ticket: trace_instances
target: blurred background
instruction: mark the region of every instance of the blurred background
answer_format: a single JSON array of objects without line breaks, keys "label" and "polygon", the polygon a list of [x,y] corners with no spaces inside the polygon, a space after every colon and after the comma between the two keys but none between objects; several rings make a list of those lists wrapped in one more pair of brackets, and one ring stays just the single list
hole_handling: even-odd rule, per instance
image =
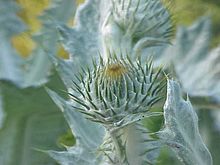
[{"label": "blurred background", "polygon": [[[66,146],[71,146],[75,144],[74,138],[67,124],[64,119],[62,114],[59,110],[53,103],[45,91],[44,87],[36,88],[28,87],[30,88],[21,89],[13,84],[8,84],[5,82],[1,82],[1,92],[3,96],[4,109],[14,109],[5,113],[2,129],[0,121],[0,144],[6,144],[0,147],[0,162],[7,162],[1,165],[55,165],[56,163],[44,153],[38,151],[39,149],[44,150],[50,149],[59,150],[64,150]],[[40,17],[45,10],[51,6],[53,0],[15,0],[20,7],[17,14],[28,27],[22,32],[12,36],[10,41],[17,54],[27,60],[33,52],[39,45],[33,37],[41,31],[44,26]],[[212,40],[210,44],[210,49],[219,45],[220,43],[220,0],[172,0],[172,5],[171,12],[175,15],[174,19],[177,26],[188,26],[190,25],[201,16],[208,15],[212,21]],[[219,153],[220,143],[220,130],[209,129],[214,126],[213,115],[207,109],[203,109],[199,114],[200,128],[206,138],[205,142],[208,138],[209,147],[214,159],[214,165],[219,165],[220,163]],[[60,91],[65,88],[63,84],[54,70],[54,75],[50,77],[50,81],[46,82],[46,86],[52,89],[59,89],[56,91],[62,95],[64,94]],[[61,45],[58,45],[56,55],[65,58],[69,57]],[[179,163],[174,156],[166,159],[165,158],[161,158],[164,162],[161,164],[179,164]],[[145,121],[148,125],[152,124],[152,130],[157,129],[160,125],[159,119],[154,119],[151,121]],[[66,22],[70,25],[74,25],[73,17]],[[77,0],[77,5],[79,5],[85,1],[83,0]],[[155,120],[158,120],[158,126],[154,126]],[[166,157],[166,152],[164,152],[164,157]],[[7,133],[2,133],[6,130]]]},{"label": "blurred background", "polygon": [[[188,0],[171,0],[172,6],[171,11],[175,15],[175,19],[176,25],[190,25],[197,19],[202,16],[207,15],[211,17],[213,26],[212,32],[214,37],[212,39],[212,47],[217,46],[220,42],[220,0],[192,0],[194,1]],[[49,7],[52,0],[16,0],[21,5],[21,9],[18,13],[18,16],[22,18],[23,21],[27,24],[29,28],[25,32],[20,34],[17,36],[13,37],[12,42],[15,47],[21,56],[26,57],[31,54],[31,51],[34,50],[35,44],[31,37],[34,33],[38,32],[41,28],[41,22],[39,17],[45,9]],[[65,58],[68,58],[68,56],[65,52],[64,53],[62,47],[59,52],[58,51],[59,55]],[[85,0],[77,0],[77,4],[83,3]],[[71,22],[73,20],[70,20],[70,24]]]}]

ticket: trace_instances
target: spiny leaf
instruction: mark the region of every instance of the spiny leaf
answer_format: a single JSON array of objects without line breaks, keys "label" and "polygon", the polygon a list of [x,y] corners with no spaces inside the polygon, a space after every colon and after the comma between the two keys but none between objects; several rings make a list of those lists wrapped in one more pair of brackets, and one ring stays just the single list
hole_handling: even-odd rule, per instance
[{"label": "spiny leaf", "polygon": [[63,165],[72,165],[76,164],[83,165],[86,163],[88,163],[92,165],[96,165],[96,164],[101,161],[96,156],[96,148],[101,144],[103,136],[104,136],[104,130],[102,126],[95,123],[93,123],[85,119],[77,110],[72,108],[71,103],[68,102],[63,99],[54,92],[48,89],[47,90],[48,92],[51,97],[64,114],[65,117],[68,122],[73,133],[76,137],[76,146],[68,148],[67,147],[67,151],[60,152],[56,151],[48,151],[49,154],[55,159]]},{"label": "spiny leaf", "polygon": [[174,45],[167,50],[164,55],[164,58],[169,59],[168,63],[171,62],[173,63],[175,72],[180,81],[184,88],[185,92],[194,97],[209,97],[215,100],[220,101],[220,64],[219,66],[220,60],[220,48],[217,48],[209,52],[209,45],[211,33],[210,20],[206,17],[202,18],[189,28],[183,28],[185,27],[179,28],[177,33],[177,37]]},{"label": "spiny leaf", "polygon": [[37,45],[37,46],[34,50],[29,59],[28,64],[26,64],[26,68],[28,68],[28,72],[26,74],[24,84],[25,82],[25,86],[31,86],[33,83],[36,87],[48,81],[48,77],[51,73],[50,74],[51,66],[51,62],[49,58],[49,56],[53,56],[54,58],[57,54],[58,50],[58,42],[57,44],[58,37],[56,28],[57,24],[57,22],[65,24],[71,19],[73,19],[75,8],[75,0],[54,0],[50,8],[46,10],[40,18],[42,20],[43,26],[41,30],[38,34],[34,36],[34,39]]},{"label": "spiny leaf", "polygon": [[100,27],[99,29],[101,10],[100,12],[102,2],[99,0],[88,0],[77,9],[76,14],[76,25],[72,28],[68,27],[64,25],[60,25],[58,28],[59,31],[61,36],[61,40],[63,44],[66,51],[72,56],[73,60],[74,63],[83,64],[87,63],[92,64],[90,60],[94,57],[98,57],[98,52],[102,50],[99,44],[100,38]]},{"label": "spiny leaf", "polygon": [[164,106],[165,128],[159,132],[159,135],[162,140],[162,142],[171,147],[176,153],[178,157],[184,164],[189,165],[212,165],[212,158],[208,150],[203,142],[201,137],[199,133],[198,124],[198,119],[197,115],[192,106],[189,100],[185,101],[181,96],[180,86],[173,80],[168,80],[167,91],[167,98],[166,102]]}]

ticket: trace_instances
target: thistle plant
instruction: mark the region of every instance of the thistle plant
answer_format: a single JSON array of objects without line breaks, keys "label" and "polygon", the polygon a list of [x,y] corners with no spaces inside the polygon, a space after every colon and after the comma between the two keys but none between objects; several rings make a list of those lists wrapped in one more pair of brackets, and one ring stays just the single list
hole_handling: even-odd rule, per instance
[{"label": "thistle plant", "polygon": [[[80,7],[76,15],[76,21],[79,23],[72,29],[65,26],[58,26],[64,46],[73,56],[69,61],[64,61],[56,58],[52,58],[57,65],[57,69],[67,88],[69,96],[69,99],[65,101],[52,91],[48,90],[55,103],[62,109],[69,123],[74,134],[76,135],[77,143],[75,147],[67,148],[66,152],[49,151],[49,154],[61,164],[84,164],[105,165],[109,164],[130,165],[157,164],[157,160],[160,153],[160,149],[165,145],[177,152],[177,157],[185,164],[201,164],[208,165],[212,164],[212,159],[208,150],[203,143],[199,134],[197,125],[198,119],[189,102],[182,99],[179,85],[174,81],[165,76],[164,71],[161,67],[154,66],[151,56],[155,53],[163,51],[165,45],[169,43],[173,28],[171,17],[167,8],[162,1],[154,0],[125,0],[117,1],[113,0],[109,2],[90,0]],[[165,126],[158,132],[150,132],[143,124],[142,120],[154,116],[163,115],[162,111],[158,112],[153,110],[154,105],[160,106],[166,93],[165,89],[167,82],[167,98],[164,108]],[[184,122],[188,123],[192,127],[186,128]],[[189,117],[182,120],[180,115]],[[196,150],[191,146],[196,142]],[[79,66],[86,63],[86,67]],[[89,57],[94,53],[95,57]]]},{"label": "thistle plant", "polygon": [[[105,127],[106,131],[106,139],[99,149],[103,153],[107,156],[108,160],[112,164],[136,164],[151,162],[146,158],[141,160],[136,160],[132,157],[128,159],[128,152],[134,152],[127,149],[136,143],[133,141],[137,135],[132,135],[134,130],[139,128],[141,133],[135,132],[140,135],[147,130],[141,128],[141,124],[138,124],[139,121],[147,117],[160,115],[161,113],[150,111],[151,107],[163,98],[161,92],[165,86],[165,79],[160,80],[161,67],[154,74],[152,63],[152,61],[143,65],[140,61],[132,62],[129,57],[119,59],[115,56],[110,58],[105,64],[101,56],[100,58],[100,62],[94,64],[92,69],[88,68],[87,71],[83,70],[82,73],[77,74],[76,79],[79,81],[73,82],[73,92],[68,93],[75,104],[71,107],[86,115],[86,118],[94,122],[99,123]],[[136,149],[135,152],[143,151]]]},{"label": "thistle plant", "polygon": [[[11,81],[20,88],[25,88],[31,86],[38,86],[48,81],[51,66],[51,62],[65,85],[67,97],[65,99],[46,87],[46,91],[61,110],[76,140],[76,144],[72,146],[65,146],[67,151],[57,151],[51,150],[45,151],[61,165],[144,165],[148,164],[159,165],[165,163],[160,161],[165,148],[168,156],[174,155],[179,161],[175,160],[175,165],[183,164],[188,165],[212,165],[212,158],[199,133],[197,113],[193,109],[200,109],[194,100],[208,97],[212,108],[219,108],[219,65],[216,65],[219,59],[219,48],[208,54],[207,38],[209,38],[210,24],[205,17],[188,29],[183,28],[178,30],[176,39],[172,41],[174,34],[173,16],[169,13],[172,5],[165,0],[88,0],[77,8],[73,28],[65,25],[73,15],[75,7],[75,0],[55,0],[51,8],[47,10],[41,18],[43,25],[41,34],[34,38],[38,46],[34,52],[30,63],[26,64],[24,59],[12,58],[15,53],[11,48],[10,40],[12,35],[24,30],[24,25],[7,29],[13,20],[20,22],[15,13],[11,14],[1,5],[0,9],[9,16],[9,22],[0,28],[0,36],[5,41],[0,44],[4,49],[3,55],[7,54],[0,63],[0,79]],[[8,134],[17,130],[14,123],[14,112],[4,115],[5,120],[11,119],[13,124],[8,126],[10,129],[0,131],[0,164],[10,165],[17,164],[33,164],[39,161],[27,161],[25,156],[18,154],[19,149],[4,151],[8,148],[7,144],[12,144],[16,147],[17,136],[8,139]],[[11,86],[4,82],[2,82],[0,92],[0,115],[3,114],[4,104],[4,98],[8,93]],[[60,41],[65,49],[69,54],[69,59],[65,60],[56,56],[58,35]],[[156,130],[151,130],[148,123],[143,123],[154,118],[162,119],[162,126]],[[5,4],[8,8],[17,9],[15,2],[0,0],[0,4]],[[24,111],[21,116],[32,116],[32,112]],[[20,161],[10,159],[15,152]],[[44,100],[43,99],[42,110],[51,109],[44,105]],[[14,64],[11,70],[6,64]],[[0,117],[0,126],[5,124]],[[159,125],[153,119],[153,125]],[[187,99],[182,99],[185,93]],[[22,148],[28,156],[28,151]],[[190,75],[195,72],[195,77]],[[30,67],[32,63],[37,65]],[[57,125],[61,124],[56,120]]]},{"label": "thistle plant", "polygon": [[146,116],[155,115],[158,113],[150,112],[151,107],[163,98],[163,94],[161,92],[165,86],[165,78],[161,80],[159,78],[161,72],[161,68],[154,74],[152,63],[152,61],[148,63],[142,65],[140,61],[132,62],[128,57],[125,59],[112,58],[104,64],[102,57],[100,57],[100,63],[94,63],[93,68],[88,68],[87,71],[84,70],[76,76],[77,81],[73,81],[73,93],[69,92],[69,94],[74,102],[78,104],[74,106],[82,113],[86,114],[88,119],[92,121],[101,123],[109,130],[119,129],[133,123]]}]

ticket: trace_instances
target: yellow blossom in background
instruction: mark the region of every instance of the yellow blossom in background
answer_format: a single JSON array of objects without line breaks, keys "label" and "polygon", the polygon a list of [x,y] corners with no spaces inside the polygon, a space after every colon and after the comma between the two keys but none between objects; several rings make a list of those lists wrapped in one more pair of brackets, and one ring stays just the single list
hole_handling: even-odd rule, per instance
[{"label": "yellow blossom in background", "polygon": [[173,0],[174,4],[174,12],[176,16],[176,23],[179,25],[190,25],[201,16],[205,16],[207,15],[211,17],[212,23],[212,32],[215,37],[212,38],[212,42],[210,46],[215,47],[220,44],[220,23],[219,19],[220,15],[220,6],[216,4],[219,4],[219,0],[213,0],[209,1],[201,0]]},{"label": "yellow blossom in background", "polygon": [[39,19],[38,18],[42,13],[49,5],[51,0],[17,0],[18,4],[20,5],[22,9],[21,10],[18,14],[29,27],[29,30],[31,33],[36,32],[40,29],[41,25],[41,23]]},{"label": "yellow blossom in background", "polygon": [[[60,44],[58,48],[58,53],[57,53],[59,57],[60,57],[64,59],[68,59],[69,57],[69,55],[65,50],[61,44]],[[75,20],[69,20],[68,25],[71,26],[72,26],[76,23]],[[85,0],[78,0],[76,1],[77,5],[79,5],[85,2]]]},{"label": "yellow blossom in background", "polygon": [[64,59],[68,59],[69,57],[69,55],[65,50],[61,44],[59,44],[57,55],[62,58]]},{"label": "yellow blossom in background", "polygon": [[32,39],[31,38],[29,34],[24,32],[25,33],[22,33],[19,35],[13,37],[12,40],[12,44],[15,48],[19,54],[20,55],[23,57],[25,57],[25,58],[29,56],[32,51],[36,46],[36,45]]},{"label": "yellow blossom in background", "polygon": [[[18,4],[21,6],[21,10],[18,14],[27,25],[28,26],[28,30],[12,38],[12,43],[15,48],[22,57],[28,57],[36,46],[35,42],[30,38],[33,34],[40,30],[41,26],[41,22],[38,18],[42,13],[45,9],[49,7],[52,0],[17,0]],[[213,39],[213,46],[219,44],[220,35],[220,31],[218,30],[220,26],[219,19],[220,7],[205,1],[197,0],[192,1],[186,0],[172,0],[171,3],[172,11],[176,16],[177,24],[182,24],[189,25],[195,20],[202,15],[209,14],[212,18],[214,26],[213,30],[216,38]],[[63,58],[68,58],[68,54],[65,51],[61,45],[57,55]],[[77,5],[81,4],[86,0],[77,0]],[[68,24],[72,26],[75,22],[71,19]],[[167,2],[166,0],[162,0],[163,2]]]},{"label": "yellow blossom in background", "polygon": [[80,4],[86,1],[84,0],[77,0],[77,2],[76,0],[78,6]]},{"label": "yellow blossom in background", "polygon": [[17,0],[17,2],[21,7],[21,9],[19,13],[18,14],[22,19],[28,27],[28,30],[12,38],[12,43],[15,48],[20,55],[24,57],[28,57],[36,46],[34,42],[31,37],[31,35],[40,30],[41,26],[41,23],[38,17],[43,11],[44,10],[48,7],[49,3],[50,0]]},{"label": "yellow blossom in background", "polygon": [[[23,57],[28,57],[34,49],[36,45],[32,39],[31,36],[35,33],[41,29],[41,22],[38,17],[40,16],[45,9],[49,7],[50,3],[53,0],[17,0],[17,3],[21,6],[21,10],[18,14],[28,27],[28,30],[12,38],[12,43],[15,48],[19,54]],[[58,56],[67,59],[69,56],[67,52],[66,53],[64,49],[60,44],[58,52]],[[84,0],[77,0],[77,5],[78,5],[84,2]],[[70,24],[72,25],[74,21],[70,20]]]}]

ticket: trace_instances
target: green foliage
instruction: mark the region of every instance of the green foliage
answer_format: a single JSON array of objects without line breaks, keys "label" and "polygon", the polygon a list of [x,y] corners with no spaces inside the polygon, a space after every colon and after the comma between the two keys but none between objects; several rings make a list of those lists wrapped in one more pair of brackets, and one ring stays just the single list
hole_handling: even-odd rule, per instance
[{"label": "green foliage", "polygon": [[[47,150],[52,148],[57,150],[59,149],[56,144],[56,141],[59,136],[65,132],[68,127],[62,115],[57,108],[50,99],[43,87],[39,88],[34,88],[20,89],[10,83],[1,81],[0,85],[3,103],[3,109],[5,113],[4,121],[1,128],[0,135],[0,164],[9,165],[27,165],[31,164],[35,165],[42,164],[54,164],[56,163],[45,154],[38,151],[35,149],[42,149]],[[51,87],[63,88],[57,78],[53,78],[53,84],[46,84]]]},{"label": "green foliage", "polygon": [[57,144],[61,146],[74,146],[76,142],[74,137],[71,131],[71,129],[67,130],[67,132],[59,137],[57,141]]},{"label": "green foliage", "polygon": [[220,146],[220,142],[219,135],[220,137],[219,116],[219,110],[216,110],[204,108],[199,110],[199,126],[201,134],[212,155],[213,159],[213,164],[215,165],[219,164],[220,160],[219,156]]}]

